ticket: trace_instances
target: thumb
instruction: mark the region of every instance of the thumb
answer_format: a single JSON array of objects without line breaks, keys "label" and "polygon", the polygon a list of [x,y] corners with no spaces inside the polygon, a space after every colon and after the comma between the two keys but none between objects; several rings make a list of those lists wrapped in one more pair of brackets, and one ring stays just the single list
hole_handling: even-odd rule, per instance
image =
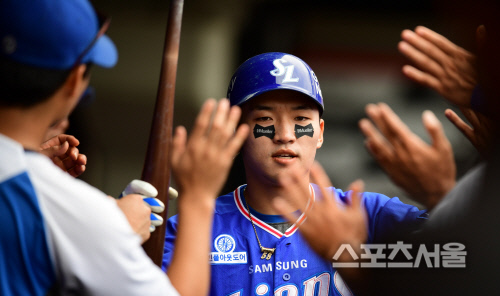
[{"label": "thumb", "polygon": [[433,112],[429,110],[423,111],[422,118],[423,124],[431,138],[432,146],[437,149],[441,149],[450,145],[449,141],[444,132],[441,122],[437,118]]}]

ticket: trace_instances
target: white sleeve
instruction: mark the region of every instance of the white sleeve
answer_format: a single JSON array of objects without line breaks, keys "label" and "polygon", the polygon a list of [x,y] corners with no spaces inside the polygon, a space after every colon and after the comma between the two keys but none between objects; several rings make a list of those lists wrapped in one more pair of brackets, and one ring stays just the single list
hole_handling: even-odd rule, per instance
[{"label": "white sleeve", "polygon": [[47,228],[47,233],[55,268],[61,283],[62,295],[77,291],[92,295],[178,295],[165,273],[150,260],[140,245],[140,238],[131,228],[126,218],[113,199],[82,181],[73,178],[55,166],[43,156],[35,155],[29,157],[30,176],[40,201],[40,205]]}]

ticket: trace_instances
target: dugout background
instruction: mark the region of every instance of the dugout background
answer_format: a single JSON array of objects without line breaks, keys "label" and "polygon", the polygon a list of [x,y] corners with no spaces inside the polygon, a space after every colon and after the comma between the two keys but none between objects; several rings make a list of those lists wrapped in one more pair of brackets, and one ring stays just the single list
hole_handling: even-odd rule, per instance
[{"label": "dugout background", "polygon": [[[228,83],[233,72],[245,59],[262,52],[281,51],[297,55],[309,64],[318,76],[325,101],[325,144],[317,153],[317,160],[325,167],[335,187],[345,189],[351,181],[361,177],[365,182],[367,191],[379,192],[391,197],[397,196],[406,202],[412,203],[400,189],[393,185],[364,148],[362,135],[357,126],[358,120],[364,117],[364,106],[369,103],[384,102],[390,105],[408,126],[425,140],[429,140],[421,122],[421,113],[427,109],[432,110],[442,122],[453,147],[459,176],[479,159],[472,146],[444,116],[443,111],[450,106],[435,93],[411,82],[399,71],[406,60],[396,51],[401,30],[424,24],[465,48],[474,51],[474,30],[478,24],[466,6],[450,1],[386,1],[364,0],[339,1],[325,0],[302,1],[290,0],[185,0],[176,89],[174,125],[183,124],[189,129],[202,102],[208,97],[219,98],[225,97]],[[79,106],[72,117],[69,132],[81,140],[81,152],[88,156],[87,171],[80,177],[110,195],[118,196],[129,181],[140,176],[145,155],[158,83],[169,2],[156,0],[130,1],[94,0],[93,4],[100,11],[112,16],[112,23],[108,33],[119,49],[119,62],[114,69],[93,68],[91,85],[96,89],[96,99],[90,104]],[[224,191],[232,190],[242,177],[233,173]],[[169,205],[169,216],[176,212],[175,202]]]}]

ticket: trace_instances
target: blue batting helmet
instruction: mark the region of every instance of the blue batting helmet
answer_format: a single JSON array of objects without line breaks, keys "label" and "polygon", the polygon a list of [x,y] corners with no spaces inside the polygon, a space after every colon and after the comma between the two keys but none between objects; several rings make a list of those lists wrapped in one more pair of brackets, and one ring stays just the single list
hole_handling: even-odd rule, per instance
[{"label": "blue batting helmet", "polygon": [[324,109],[323,99],[318,80],[315,74],[309,66],[299,58],[290,54],[275,52],[271,52],[255,56],[245,61],[236,71],[233,75],[228,88],[227,97],[230,101],[231,105],[240,105],[254,97],[269,91],[280,89],[285,89],[297,91],[302,93],[313,99],[318,105],[321,115]]}]

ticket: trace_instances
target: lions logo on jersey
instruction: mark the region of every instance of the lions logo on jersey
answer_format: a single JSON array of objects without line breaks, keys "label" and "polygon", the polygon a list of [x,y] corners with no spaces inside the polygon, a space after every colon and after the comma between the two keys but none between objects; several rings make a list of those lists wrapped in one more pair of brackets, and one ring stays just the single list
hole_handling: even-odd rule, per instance
[{"label": "lions logo on jersey", "polygon": [[212,264],[238,264],[247,263],[247,252],[234,252],[236,247],[236,243],[234,239],[231,235],[225,234],[221,234],[215,238],[214,243],[214,247],[217,252],[211,252],[209,258],[209,262]]},{"label": "lions logo on jersey", "polygon": [[230,235],[224,234],[222,234],[217,237],[214,242],[215,249],[219,251],[224,253],[231,252],[233,251],[235,247],[235,243],[234,239]]}]

